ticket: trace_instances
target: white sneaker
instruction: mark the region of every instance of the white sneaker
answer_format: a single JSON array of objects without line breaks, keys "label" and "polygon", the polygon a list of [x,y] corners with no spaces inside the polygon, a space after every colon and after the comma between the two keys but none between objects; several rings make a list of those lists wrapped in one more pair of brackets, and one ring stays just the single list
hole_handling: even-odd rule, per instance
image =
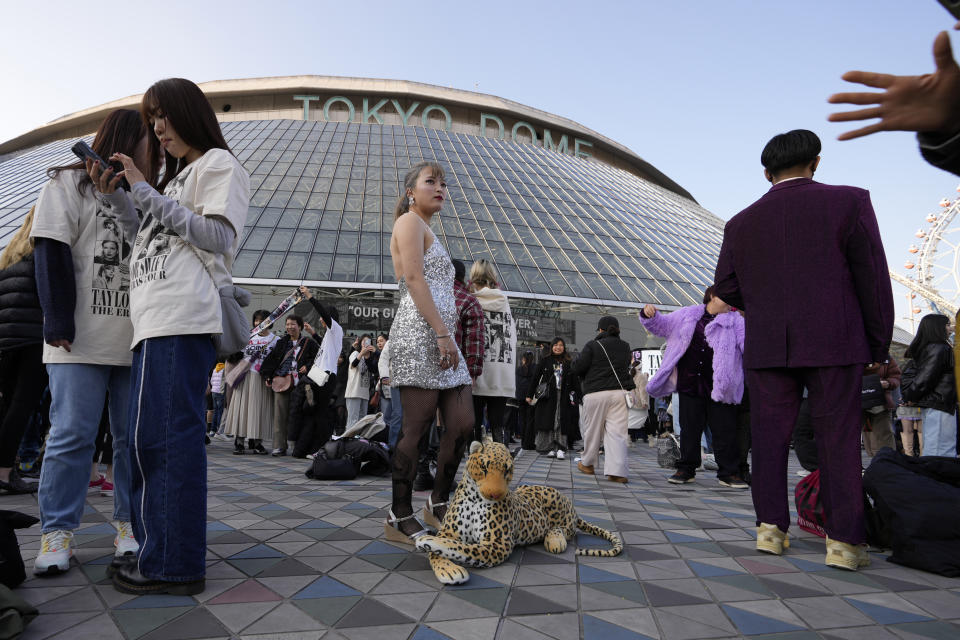
[{"label": "white sneaker", "polygon": [[565,459],[565,455],[564,451],[560,450],[556,450],[556,459],[561,460]]},{"label": "white sneaker", "polygon": [[231,440],[231,438],[225,434],[219,433],[214,436],[213,435],[213,439],[221,441],[227,441]]},{"label": "white sneaker", "polygon": [[557,456],[557,451],[550,451],[547,455],[548,458],[553,458]]},{"label": "white sneaker", "polygon": [[74,532],[65,530],[57,530],[42,534],[40,554],[35,558],[34,575],[52,575],[67,571],[70,567],[70,560],[73,555],[72,542]]},{"label": "white sneaker", "polygon": [[138,553],[139,549],[139,545],[134,536],[130,522],[119,521],[115,521],[111,524],[117,529],[117,535],[114,540],[115,550],[115,557],[121,557],[127,555],[134,555]]}]

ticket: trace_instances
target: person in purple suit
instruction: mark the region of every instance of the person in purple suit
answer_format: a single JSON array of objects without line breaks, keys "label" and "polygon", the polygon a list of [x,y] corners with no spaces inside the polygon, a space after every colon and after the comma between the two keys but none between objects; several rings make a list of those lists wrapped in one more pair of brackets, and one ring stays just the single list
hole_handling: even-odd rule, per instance
[{"label": "person in purple suit", "polygon": [[754,468],[752,490],[758,528],[757,550],[780,555],[785,547],[789,518],[786,471],[789,443],[804,391],[807,387],[820,464],[821,495],[826,515],[827,565],[852,570],[869,563],[865,542],[860,449],[860,393],[863,365],[887,361],[893,326],[893,299],[886,260],[868,191],[859,188],[821,184],[811,179],[820,162],[821,141],[812,131],[796,130],[773,137],[760,154],[765,176],[773,188],[727,223],[715,276],[715,294],[724,301],[745,311],[744,365],[750,394]]}]

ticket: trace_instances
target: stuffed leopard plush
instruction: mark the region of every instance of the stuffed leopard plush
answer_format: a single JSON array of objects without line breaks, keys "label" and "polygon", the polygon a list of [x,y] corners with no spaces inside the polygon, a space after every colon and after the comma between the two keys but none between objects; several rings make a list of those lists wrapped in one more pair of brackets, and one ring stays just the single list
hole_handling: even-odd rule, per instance
[{"label": "stuffed leopard plush", "polygon": [[577,549],[577,555],[610,557],[620,554],[624,545],[616,534],[591,524],[578,517],[570,500],[554,488],[545,486],[521,486],[510,492],[509,484],[513,474],[513,460],[504,444],[472,442],[465,472],[437,536],[426,535],[418,537],[415,543],[417,548],[430,554],[429,561],[438,580],[444,584],[461,584],[469,580],[469,574],[461,565],[482,568],[495,566],[506,560],[516,546],[542,542],[550,553],[562,553],[577,529],[604,538],[614,545],[608,549]]}]

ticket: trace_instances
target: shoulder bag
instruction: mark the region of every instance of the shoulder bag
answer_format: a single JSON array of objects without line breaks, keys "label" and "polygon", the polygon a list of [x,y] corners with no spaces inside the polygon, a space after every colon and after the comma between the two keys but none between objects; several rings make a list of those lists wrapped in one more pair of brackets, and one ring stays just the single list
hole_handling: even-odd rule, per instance
[{"label": "shoulder bag", "polygon": [[243,380],[248,373],[251,367],[251,362],[245,358],[240,360],[224,377],[225,382],[232,388],[236,388]]},{"label": "shoulder bag", "polygon": [[[293,372],[282,375],[274,376],[271,380],[271,389],[275,392],[281,393],[290,389],[293,383]],[[287,351],[280,363],[281,367],[301,343],[299,341],[295,344]],[[294,360],[293,366],[296,367],[296,360]]]},{"label": "shoulder bag", "polygon": [[613,373],[623,393],[627,409],[629,410],[634,407],[634,398],[632,393],[626,391],[622,384],[609,356],[605,348],[599,340],[595,340],[596,344],[602,349],[607,359]]},{"label": "shoulder bag", "polygon": [[190,248],[198,259],[217,290],[221,307],[222,333],[211,335],[218,357],[225,357],[242,350],[248,343],[252,334],[245,314],[242,308],[247,306],[252,298],[249,291],[233,284],[231,275],[231,284],[218,287],[216,282],[206,263],[193,245],[180,238]]}]

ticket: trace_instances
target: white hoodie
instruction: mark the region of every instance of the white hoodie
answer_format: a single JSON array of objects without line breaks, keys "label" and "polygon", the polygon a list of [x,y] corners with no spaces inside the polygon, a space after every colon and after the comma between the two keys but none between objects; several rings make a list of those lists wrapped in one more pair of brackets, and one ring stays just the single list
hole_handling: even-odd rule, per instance
[{"label": "white hoodie", "polygon": [[472,395],[479,396],[506,397],[515,397],[516,342],[517,337],[515,324],[506,295],[499,289],[486,287],[474,292],[484,312],[484,361],[482,374],[475,382]]}]

